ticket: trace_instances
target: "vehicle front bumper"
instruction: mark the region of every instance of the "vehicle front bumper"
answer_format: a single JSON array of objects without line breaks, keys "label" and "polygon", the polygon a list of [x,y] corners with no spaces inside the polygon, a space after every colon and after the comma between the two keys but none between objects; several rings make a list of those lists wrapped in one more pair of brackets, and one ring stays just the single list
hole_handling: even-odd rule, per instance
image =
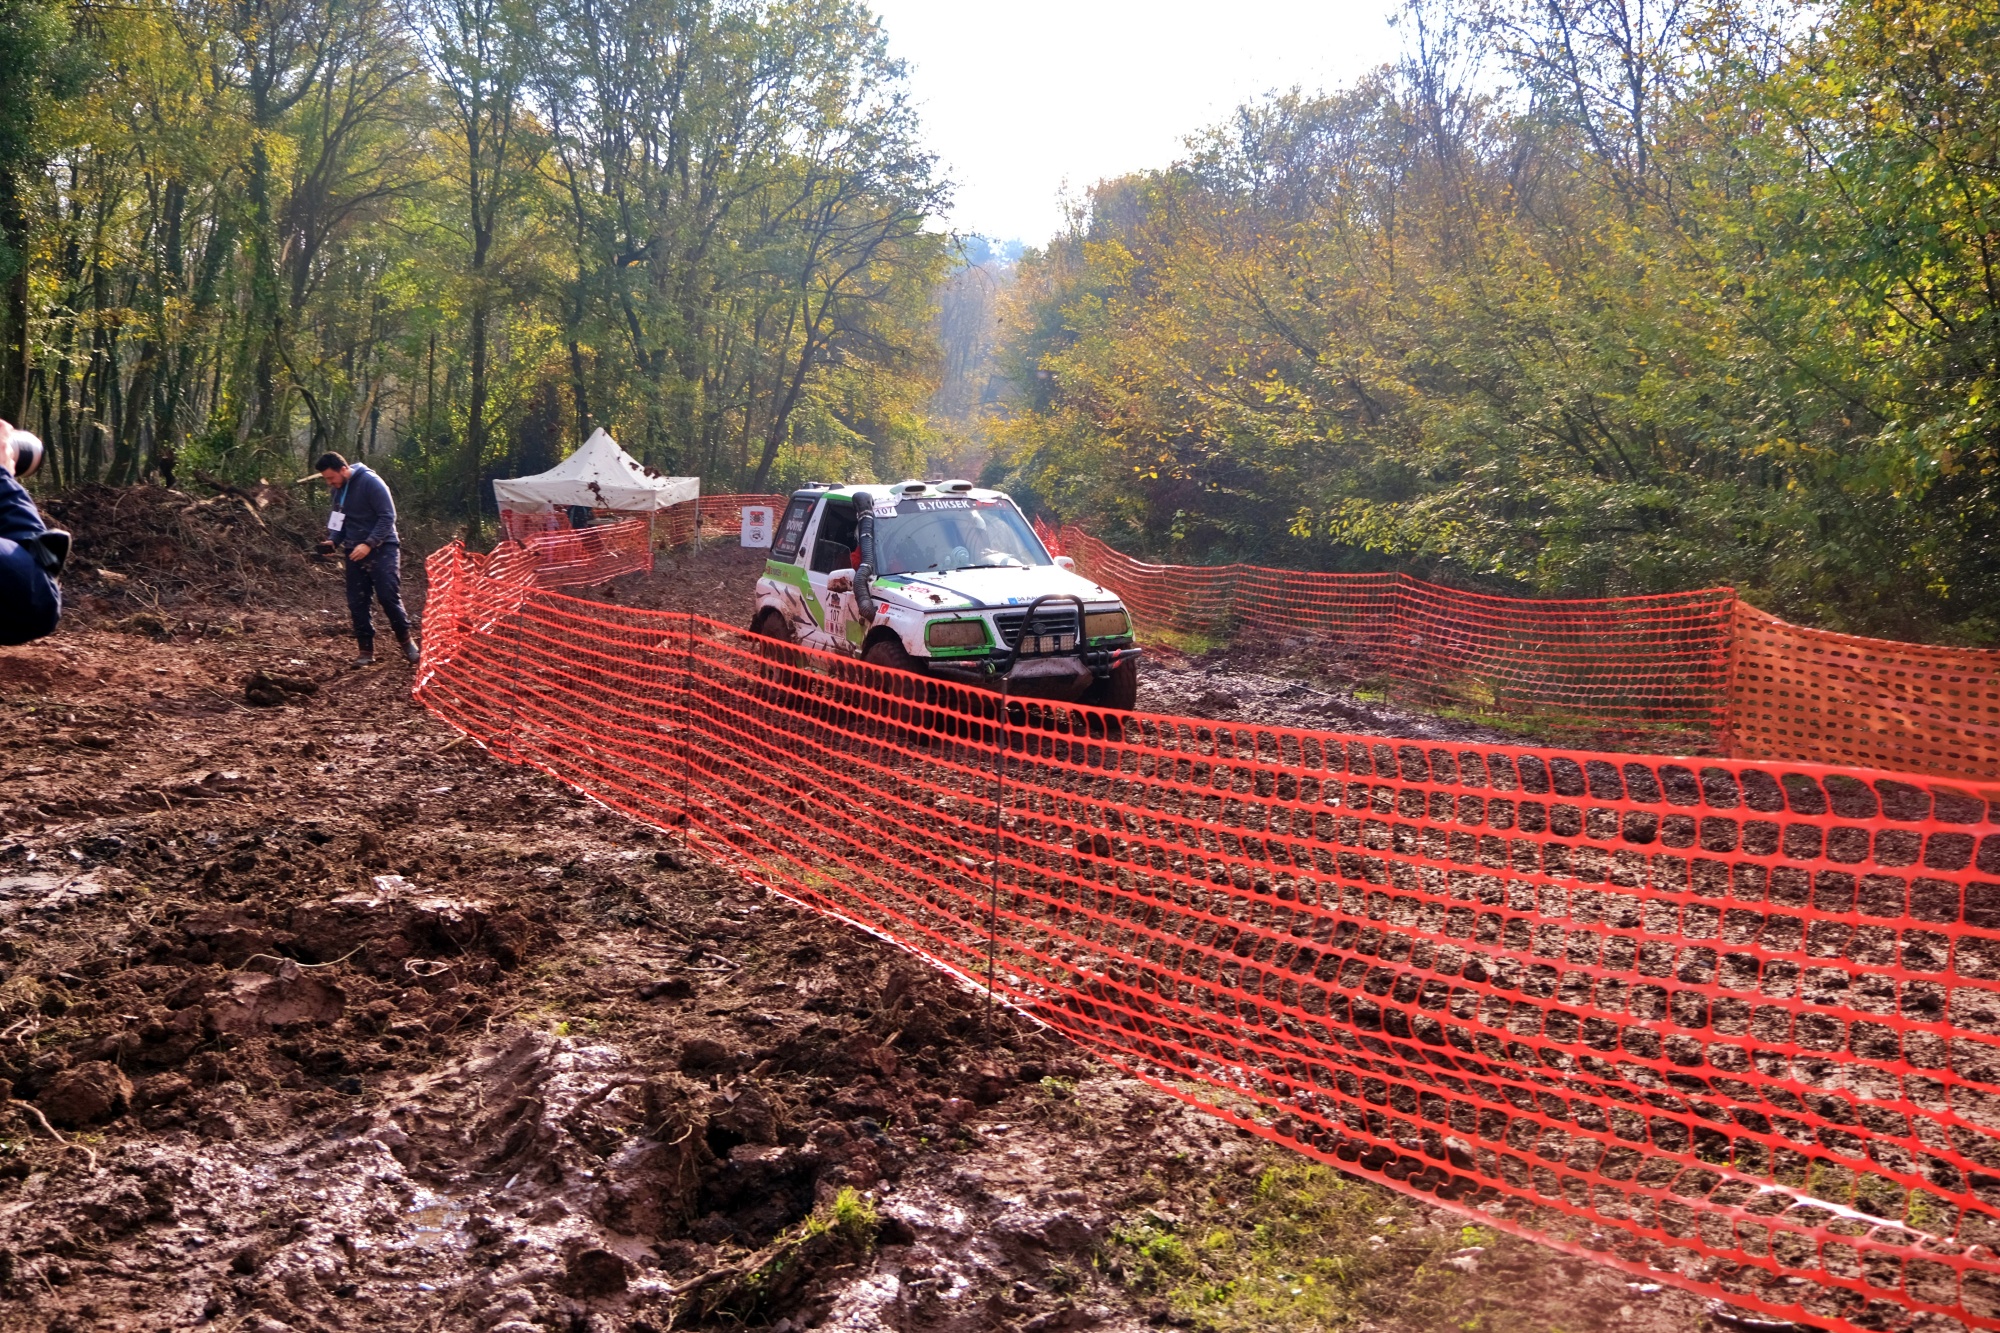
[{"label": "vehicle front bumper", "polygon": [[1006,669],[1007,658],[931,659],[926,664],[932,676],[999,691],[1004,683],[1009,695],[1028,698],[1050,698],[1072,703],[1123,662],[1136,659],[1141,651],[1136,645],[1063,654],[1027,655],[1013,659],[1011,669]]}]

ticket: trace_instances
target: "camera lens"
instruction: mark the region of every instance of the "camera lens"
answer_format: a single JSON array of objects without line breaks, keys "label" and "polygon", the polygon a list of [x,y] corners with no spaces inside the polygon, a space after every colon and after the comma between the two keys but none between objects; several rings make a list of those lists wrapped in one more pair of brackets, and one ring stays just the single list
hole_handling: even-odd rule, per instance
[{"label": "camera lens", "polygon": [[33,475],[42,463],[45,451],[41,440],[31,432],[15,429],[11,437],[15,455],[14,472],[17,478],[26,478]]}]

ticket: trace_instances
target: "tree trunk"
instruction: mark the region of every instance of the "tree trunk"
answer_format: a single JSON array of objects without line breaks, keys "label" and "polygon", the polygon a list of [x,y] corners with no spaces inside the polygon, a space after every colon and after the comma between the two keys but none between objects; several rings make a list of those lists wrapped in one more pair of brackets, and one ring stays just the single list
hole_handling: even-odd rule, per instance
[{"label": "tree trunk", "polygon": [[569,340],[568,348],[577,426],[577,438],[579,446],[588,439],[592,429],[587,383],[583,356],[578,341],[573,337]]},{"label": "tree trunk", "polygon": [[26,420],[29,373],[28,275],[27,266],[28,228],[25,212],[20,203],[15,175],[11,172],[0,172],[0,238],[13,259],[7,276],[0,320],[5,330],[4,347],[0,347],[0,415],[13,424]]},{"label": "tree trunk", "polygon": [[485,414],[487,390],[487,310],[483,291],[474,301],[470,314],[471,326],[471,378],[466,471],[467,493],[467,517],[471,535],[476,538],[480,532],[482,520],[482,498],[480,488],[480,473],[486,446]]},{"label": "tree trunk", "polygon": [[[252,209],[250,308],[247,313],[245,333],[254,348],[252,433],[270,443],[279,431],[277,395],[276,350],[279,298],[272,232],[270,197],[271,165],[261,135],[253,142],[248,194]],[[264,122],[260,107],[259,126]]]}]

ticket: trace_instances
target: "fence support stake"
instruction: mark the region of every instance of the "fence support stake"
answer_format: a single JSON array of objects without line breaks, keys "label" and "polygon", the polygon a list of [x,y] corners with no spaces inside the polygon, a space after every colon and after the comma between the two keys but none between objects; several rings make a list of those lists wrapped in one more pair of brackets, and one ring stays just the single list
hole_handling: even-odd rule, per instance
[{"label": "fence support stake", "polygon": [[681,740],[682,744],[681,783],[682,813],[682,845],[684,851],[691,849],[691,775],[692,759],[691,730],[694,657],[695,616],[691,611],[687,616],[688,631],[681,685]]},{"label": "fence support stake", "polygon": [[1007,749],[1008,706],[1011,681],[1011,663],[1009,673],[1002,677],[996,733],[996,752],[994,794],[995,821],[993,839],[989,903],[986,1016],[985,1024],[990,1038],[996,979],[997,905],[1001,855],[1001,840],[1004,805],[1004,773]]}]

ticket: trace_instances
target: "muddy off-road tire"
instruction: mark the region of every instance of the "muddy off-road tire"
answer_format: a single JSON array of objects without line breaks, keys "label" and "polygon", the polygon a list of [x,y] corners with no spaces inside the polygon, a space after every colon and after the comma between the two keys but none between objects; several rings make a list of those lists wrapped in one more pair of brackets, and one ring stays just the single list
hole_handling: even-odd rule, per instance
[{"label": "muddy off-road tire", "polygon": [[791,666],[796,660],[796,639],[790,624],[780,612],[767,608],[756,616],[750,628],[752,633],[760,638],[759,650],[767,660]]},{"label": "muddy off-road tire", "polygon": [[1137,705],[1138,669],[1136,659],[1128,659],[1114,667],[1108,676],[1095,680],[1077,702],[1088,706],[1126,711],[1130,711]]},{"label": "muddy off-road tire", "polygon": [[781,696],[798,691],[802,685],[800,668],[804,666],[803,658],[796,648],[796,640],[790,624],[780,612],[767,608],[755,616],[750,631],[758,637],[758,650],[765,663],[762,673],[762,685],[768,701],[777,702]]},{"label": "muddy off-road tire", "polygon": [[922,663],[910,655],[899,640],[884,636],[868,646],[862,654],[862,660],[870,665],[920,675],[926,674]]},{"label": "muddy off-road tire", "polygon": [[[922,661],[911,656],[899,640],[885,636],[868,645],[862,653],[862,661],[868,665],[899,673],[889,681],[870,680],[870,687],[888,693],[895,702],[891,703],[874,696],[863,696],[869,709],[900,725],[892,734],[900,744],[928,746],[940,721],[936,708],[939,692]],[[904,733],[903,726],[916,729]]]}]

